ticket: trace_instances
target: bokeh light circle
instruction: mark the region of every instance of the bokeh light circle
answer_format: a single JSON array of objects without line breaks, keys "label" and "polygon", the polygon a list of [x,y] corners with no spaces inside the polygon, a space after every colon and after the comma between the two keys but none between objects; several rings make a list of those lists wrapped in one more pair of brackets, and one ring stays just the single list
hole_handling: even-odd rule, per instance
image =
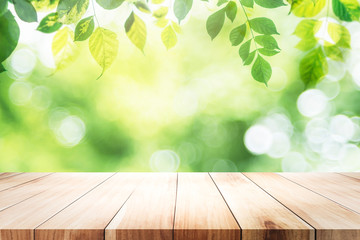
[{"label": "bokeh light circle", "polygon": [[152,171],[159,172],[176,172],[180,164],[180,159],[178,155],[178,154],[171,150],[160,150],[155,152],[151,155],[150,162],[150,166],[152,170]]}]

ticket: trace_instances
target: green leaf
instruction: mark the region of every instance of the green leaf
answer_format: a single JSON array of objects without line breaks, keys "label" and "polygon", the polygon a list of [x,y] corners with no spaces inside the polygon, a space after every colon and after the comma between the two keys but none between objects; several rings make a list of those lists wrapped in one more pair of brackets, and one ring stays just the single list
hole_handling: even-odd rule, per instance
[{"label": "green leaf", "polygon": [[58,70],[62,69],[69,65],[74,60],[76,56],[76,45],[73,41],[73,31],[68,28],[69,27],[64,27],[56,33],[53,39],[52,46],[52,51],[55,62],[57,69]]},{"label": "green leaf", "polygon": [[179,21],[180,22],[184,19],[191,9],[192,8],[193,0],[175,0],[174,5],[174,13],[175,15]]},{"label": "green leaf", "polygon": [[218,35],[222,28],[224,23],[225,17],[225,8],[222,9],[216,12],[209,16],[208,20],[207,18],[206,27],[207,31],[210,36],[212,40]]},{"label": "green leaf", "polygon": [[62,23],[58,22],[58,13],[50,13],[42,19],[38,27],[37,28],[38,31],[45,33],[52,33],[58,30],[62,25]]},{"label": "green leaf", "polygon": [[253,8],[254,4],[254,0],[239,0],[242,5],[246,7]]},{"label": "green leaf", "polygon": [[59,18],[59,21],[65,24],[70,24],[78,22],[85,13],[87,9],[89,4],[89,0],[60,0],[57,9],[58,14]]},{"label": "green leaf", "polygon": [[176,32],[179,34],[182,33],[181,26],[180,28],[179,24],[175,23],[177,22],[171,21],[171,24],[173,28],[175,31]]},{"label": "green leaf", "polygon": [[280,49],[275,38],[269,35],[260,35],[255,37],[255,42],[256,42],[260,45],[267,49],[273,50],[274,49]]},{"label": "green leaf", "polygon": [[273,21],[270,19],[263,17],[260,17],[252,19],[249,22],[251,28],[256,32],[262,34],[270,35],[273,34],[279,34]]},{"label": "green leaf", "polygon": [[167,50],[175,46],[177,42],[177,38],[176,34],[171,26],[169,25],[162,31],[161,36],[162,41],[167,49]]},{"label": "green leaf", "polygon": [[244,39],[246,34],[246,24],[243,24],[233,29],[230,33],[229,38],[232,45],[232,46],[236,46],[240,44]]},{"label": "green leaf", "polygon": [[327,73],[328,71],[328,67],[325,55],[320,46],[312,50],[306,55],[304,57],[301,61],[300,64],[300,76],[303,82],[308,86],[312,86],[319,82]]},{"label": "green leaf", "polygon": [[[37,20],[37,13],[34,7],[29,0],[13,0],[14,6],[16,13],[20,19],[26,22],[36,22]],[[1,0],[4,1],[6,0]]]},{"label": "green leaf", "polygon": [[2,0],[1,2],[0,0],[0,16],[2,16],[8,9],[8,2],[6,0]]},{"label": "green leaf", "polygon": [[283,0],[255,0],[255,3],[260,6],[266,8],[275,8],[287,5],[285,4],[284,4]]},{"label": "green leaf", "polygon": [[351,47],[351,36],[347,28],[339,24],[335,23],[329,23],[328,26],[328,32],[331,38],[335,43],[337,46],[350,49]]},{"label": "green leaf", "polygon": [[360,6],[358,0],[332,0],[332,7],[335,15],[341,20],[350,22],[351,21],[358,21],[360,16]]},{"label": "green leaf", "polygon": [[164,2],[166,0],[151,0],[151,3],[156,4],[160,4]]},{"label": "green leaf", "polygon": [[249,65],[251,64],[255,56],[256,52],[256,50],[255,50],[250,53],[249,54],[245,61],[244,62],[243,66],[244,64],[244,66]]},{"label": "green leaf", "polygon": [[314,38],[315,33],[318,31],[321,26],[322,22],[317,20],[311,19],[304,19],[306,20],[302,20],[297,26],[294,33],[297,37],[304,39],[309,38]]},{"label": "green leaf", "polygon": [[160,8],[153,12],[153,16],[159,19],[165,17],[168,13],[168,7],[160,7]]},{"label": "green leaf", "polygon": [[317,45],[318,45],[318,40],[314,37],[308,37],[310,38],[305,38],[300,41],[295,47],[298,48],[298,49],[303,51],[307,51],[313,48]]},{"label": "green leaf", "polygon": [[331,59],[336,61],[340,61],[342,62],[344,61],[344,57],[342,52],[340,48],[334,45],[332,46],[324,46],[324,50],[327,57]]},{"label": "green leaf", "polygon": [[91,54],[96,61],[102,68],[102,72],[98,78],[100,78],[103,74],[111,65],[114,61],[116,57],[118,52],[119,42],[115,33],[107,29],[102,28],[98,27],[91,36],[89,40],[89,49]]},{"label": "green leaf", "polygon": [[320,12],[324,7],[326,4],[326,0],[316,0],[316,2],[314,5],[314,0],[292,0],[291,3],[291,11],[295,16],[300,17],[306,17],[308,18],[313,17],[320,13]]},{"label": "green leaf", "polygon": [[262,55],[269,56],[273,56],[279,53],[280,51],[272,49],[263,48],[259,48],[258,50],[260,54],[261,53]]},{"label": "green leaf", "polygon": [[165,18],[162,18],[158,20],[155,22],[155,25],[161,28],[163,28],[168,25],[169,21],[169,20]]},{"label": "green leaf", "polygon": [[145,23],[138,16],[132,12],[128,18],[125,23],[125,30],[128,37],[134,45],[140,49],[142,52],[143,50],[146,42],[147,32]]},{"label": "green leaf", "polygon": [[244,63],[245,61],[248,57],[250,52],[251,42],[252,39],[249,40],[240,46],[239,51],[239,55],[243,61]]},{"label": "green leaf", "polygon": [[141,11],[145,13],[151,13],[151,11],[148,5],[145,3],[141,1],[138,1],[134,3],[136,7],[137,8]]},{"label": "green leaf", "polygon": [[9,10],[1,16],[0,17],[0,62],[2,62],[8,58],[9,57],[16,47],[19,39],[20,32],[19,27],[13,16]]},{"label": "green leaf", "polygon": [[125,0],[96,0],[96,1],[99,5],[105,9],[110,10],[114,9],[120,6],[124,1]]},{"label": "green leaf", "polygon": [[229,1],[227,0],[218,0],[217,5],[218,6],[220,6]]},{"label": "green leaf", "polygon": [[4,72],[5,71],[6,71],[5,67],[1,64],[3,63],[0,63],[0,73]]},{"label": "green leaf", "polygon": [[93,32],[94,28],[94,23],[93,16],[89,16],[91,17],[88,17],[79,21],[75,29],[75,36],[74,41],[83,41],[89,38]]},{"label": "green leaf", "polygon": [[235,2],[231,1],[227,4],[226,9],[226,16],[228,17],[231,22],[233,22],[236,16],[237,12],[237,6]]},{"label": "green leaf", "polygon": [[270,79],[272,74],[272,70],[270,64],[263,58],[259,55],[258,55],[252,67],[251,72],[252,75],[255,80],[264,83],[267,87],[267,83]]}]

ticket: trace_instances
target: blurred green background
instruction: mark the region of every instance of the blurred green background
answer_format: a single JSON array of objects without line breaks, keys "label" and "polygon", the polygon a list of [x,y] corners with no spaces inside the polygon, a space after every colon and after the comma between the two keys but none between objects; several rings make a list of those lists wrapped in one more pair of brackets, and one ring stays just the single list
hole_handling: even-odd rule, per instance
[{"label": "blurred green background", "polygon": [[346,25],[352,35],[352,51],[347,54],[345,63],[329,62],[329,74],[313,89],[306,90],[299,77],[298,64],[302,53],[294,48],[298,40],[292,33],[300,19],[289,15],[287,7],[258,13],[273,19],[281,35],[277,37],[282,53],[268,59],[273,67],[273,74],[268,87],[252,79],[249,68],[243,66],[235,47],[231,47],[227,37],[232,27],[226,24],[219,37],[212,42],[206,32],[205,22],[210,12],[198,2],[192,11],[191,17],[182,24],[182,33],[175,48],[167,51],[160,41],[160,29],[148,22],[148,38],[144,54],[131,44],[124,32],[122,25],[130,11],[126,6],[114,11],[96,10],[101,24],[119,34],[120,45],[117,59],[101,79],[95,80],[102,70],[92,58],[85,43],[81,43],[77,60],[66,69],[55,72],[51,51],[52,34],[47,35],[36,31],[37,24],[21,23],[20,44],[5,64],[8,72],[0,74],[0,171],[360,171],[360,165],[360,91],[360,42],[355,42],[360,36],[360,27],[358,23],[350,23]]}]

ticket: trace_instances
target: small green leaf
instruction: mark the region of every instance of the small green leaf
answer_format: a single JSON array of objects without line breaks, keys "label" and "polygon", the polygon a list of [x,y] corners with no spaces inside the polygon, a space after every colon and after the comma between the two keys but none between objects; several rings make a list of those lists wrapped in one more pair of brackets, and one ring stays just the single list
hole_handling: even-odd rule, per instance
[{"label": "small green leaf", "polygon": [[91,36],[89,40],[89,49],[91,54],[96,61],[102,68],[102,74],[97,78],[100,78],[103,74],[111,65],[115,59],[117,55],[118,50],[119,42],[115,33],[107,29],[102,28],[98,27]]},{"label": "small green leaf", "polygon": [[10,11],[9,10],[1,16],[0,17],[0,63],[7,59],[11,54],[17,46],[20,34],[20,30],[18,25]]},{"label": "small green leaf", "polygon": [[341,20],[350,22],[353,21],[358,21],[360,16],[360,6],[358,0],[332,0],[332,5],[334,13]]},{"label": "small green leaf", "polygon": [[314,38],[315,33],[318,31],[321,26],[322,22],[317,20],[311,19],[304,19],[306,20],[302,20],[297,26],[294,33],[297,37],[304,39],[309,38]]},{"label": "small green leaf", "polygon": [[175,15],[179,21],[180,22],[184,19],[191,9],[192,8],[193,0],[175,0],[174,5],[174,13]]},{"label": "small green leaf", "polygon": [[59,18],[59,21],[65,24],[70,24],[78,22],[85,13],[87,9],[89,4],[89,0],[60,0],[57,9],[58,14]]},{"label": "small green leaf", "polygon": [[143,50],[146,42],[147,32],[145,23],[137,15],[132,12],[128,18],[125,23],[125,30],[128,37],[135,46],[138,47],[142,52]]},{"label": "small green leaf", "polygon": [[175,31],[176,32],[179,34],[183,33],[182,32],[181,27],[180,28],[179,24],[175,23],[177,22],[171,21],[171,24],[173,28]]},{"label": "small green leaf", "polygon": [[253,8],[254,4],[254,0],[239,0],[242,5],[246,7]]},{"label": "small green leaf", "polygon": [[[29,0],[13,0],[15,10],[20,19],[26,22],[36,22],[37,20],[37,13],[34,7]],[[6,0],[1,0],[4,1]]]},{"label": "small green leaf", "polygon": [[244,39],[246,34],[246,24],[243,24],[233,29],[230,33],[229,38],[232,45],[232,46],[236,46],[240,44]]},{"label": "small green leaf", "polygon": [[161,36],[162,41],[167,49],[168,50],[176,45],[177,41],[177,37],[176,34],[171,26],[169,25],[162,31]]},{"label": "small green leaf", "polygon": [[325,55],[321,47],[317,47],[312,50],[306,55],[304,57],[301,61],[300,64],[300,76],[303,82],[308,86],[312,86],[319,82],[327,73],[328,71],[328,67]]},{"label": "small green leaf", "polygon": [[251,64],[255,56],[256,52],[256,50],[255,50],[250,53],[249,54],[245,61],[244,62],[243,66],[244,64],[244,66],[249,65]]},{"label": "small green leaf", "polygon": [[256,32],[262,34],[270,35],[273,34],[279,34],[273,21],[270,19],[263,17],[260,17],[252,19],[249,22],[251,28]]},{"label": "small green leaf", "polygon": [[267,87],[267,83],[270,79],[272,74],[272,70],[270,64],[263,58],[259,55],[258,55],[252,67],[251,72],[252,75],[255,80],[264,83]]},{"label": "small green leaf", "polygon": [[263,48],[259,48],[258,50],[260,54],[261,53],[262,55],[269,56],[273,56],[279,53],[280,51],[272,49]]},{"label": "small green leaf", "polygon": [[283,0],[255,0],[255,3],[260,6],[266,8],[275,8],[287,5],[285,4],[284,4]]},{"label": "small green leaf", "polygon": [[227,4],[226,9],[226,16],[228,17],[231,22],[233,22],[236,16],[237,12],[237,6],[235,2],[231,1]]},{"label": "small green leaf", "polygon": [[308,18],[316,16],[318,14],[319,14],[326,4],[326,0],[316,0],[316,2],[314,5],[314,0],[292,0],[291,3],[291,11],[295,16],[300,17],[306,17]]},{"label": "small green leaf", "polygon": [[329,23],[328,26],[328,32],[331,38],[335,43],[338,46],[344,48],[351,48],[351,36],[347,28],[339,24],[335,23]]},{"label": "small green leaf", "polygon": [[324,50],[327,57],[331,59],[336,61],[340,61],[342,62],[344,61],[344,57],[342,52],[340,48],[334,45],[332,46],[324,46]]},{"label": "small green leaf", "polygon": [[93,16],[91,16],[81,20],[77,25],[75,29],[75,36],[74,41],[83,41],[89,38],[93,32],[94,28],[94,23]]},{"label": "small green leaf", "polygon": [[218,35],[222,28],[224,23],[225,17],[225,8],[222,9],[216,12],[209,16],[208,20],[207,18],[206,27],[207,31],[210,36],[212,40]]},{"label": "small green leaf", "polygon": [[1,1],[0,2],[0,16],[2,16],[8,9],[8,1],[4,0],[3,0]]},{"label": "small green leaf", "polygon": [[58,22],[58,13],[50,13],[42,19],[38,27],[37,28],[38,31],[45,33],[52,33],[58,30],[62,25],[62,23]]},{"label": "small green leaf", "polygon": [[154,17],[159,19],[165,17],[168,13],[168,7],[160,7],[160,8],[153,12],[153,15]]},{"label": "small green leaf", "polygon": [[243,61],[244,63],[245,61],[248,57],[250,52],[251,42],[252,39],[249,40],[241,45],[239,49],[239,55]]},{"label": "small green leaf", "polygon": [[160,4],[164,2],[166,0],[151,0],[151,3],[156,4]]},{"label": "small green leaf", "polygon": [[145,3],[141,1],[138,1],[133,4],[137,7],[135,8],[137,8],[141,11],[145,13],[151,13],[151,11],[148,5]]},{"label": "small green leaf", "polygon": [[303,51],[307,51],[313,48],[317,45],[318,45],[318,40],[314,37],[308,37],[310,38],[305,38],[300,41],[295,47],[298,48],[298,49]]},{"label": "small green leaf", "polygon": [[96,1],[99,5],[105,9],[110,10],[117,8],[125,1],[123,0],[96,0]]},{"label": "small green leaf", "polygon": [[162,18],[158,20],[155,22],[155,25],[161,28],[163,28],[168,25],[169,21],[168,19]]},{"label": "small green leaf", "polygon": [[69,27],[64,27],[56,33],[53,39],[52,46],[52,51],[55,62],[57,69],[57,70],[65,68],[70,63],[75,60],[76,54],[76,45],[73,41],[73,31],[68,28]]},{"label": "small green leaf", "polygon": [[273,50],[274,49],[280,49],[275,38],[269,35],[260,35],[255,37],[255,42],[256,42],[260,45],[267,49]]}]

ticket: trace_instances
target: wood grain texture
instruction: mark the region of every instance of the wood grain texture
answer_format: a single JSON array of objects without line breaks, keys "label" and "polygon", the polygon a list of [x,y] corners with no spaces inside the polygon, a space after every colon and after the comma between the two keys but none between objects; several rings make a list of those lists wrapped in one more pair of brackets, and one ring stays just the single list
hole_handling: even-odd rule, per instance
[{"label": "wood grain texture", "polygon": [[240,239],[240,229],[237,223],[214,183],[208,173],[178,173],[178,187],[176,208],[174,230],[174,240],[231,240]]},{"label": "wood grain texture", "polygon": [[316,240],[333,240],[356,239],[360,239],[360,215],[324,197],[288,180],[278,174],[272,173],[244,173],[246,176],[258,185],[309,224],[316,229]]},{"label": "wood grain texture", "polygon": [[64,184],[51,186],[50,189],[0,212],[0,240],[34,240],[34,229],[38,226],[86,193],[111,176],[113,174],[107,173],[66,173],[68,181]]},{"label": "wood grain texture", "polygon": [[0,173],[0,179],[9,177],[21,174],[20,172],[4,172]]},{"label": "wood grain texture", "polygon": [[0,179],[0,191],[1,191],[20,185],[38,178],[44,177],[45,176],[50,174],[52,173],[24,173],[16,175]]},{"label": "wood grain texture", "polygon": [[177,175],[176,173],[155,173],[153,174],[148,174],[130,197],[111,222],[106,229],[106,240],[169,240],[173,239],[174,212],[175,210]]},{"label": "wood grain texture", "polygon": [[58,240],[74,240],[78,239],[85,240],[104,240],[105,228],[123,205],[135,188],[143,178],[144,174],[128,173],[117,173],[109,179],[104,182],[72,204],[38,227],[35,231],[35,236],[37,240],[45,240],[49,239]]},{"label": "wood grain texture", "polygon": [[339,174],[354,178],[359,179],[360,179],[360,172],[343,172],[339,173]]},{"label": "wood grain texture", "polygon": [[292,181],[328,198],[348,208],[360,213],[360,179],[353,178],[345,176],[335,173],[278,173],[282,176]]},{"label": "wood grain texture", "polygon": [[267,239],[280,240],[315,240],[315,233],[314,229],[278,202],[240,173],[209,173],[218,187],[240,226],[242,230],[242,240],[263,240]]}]

